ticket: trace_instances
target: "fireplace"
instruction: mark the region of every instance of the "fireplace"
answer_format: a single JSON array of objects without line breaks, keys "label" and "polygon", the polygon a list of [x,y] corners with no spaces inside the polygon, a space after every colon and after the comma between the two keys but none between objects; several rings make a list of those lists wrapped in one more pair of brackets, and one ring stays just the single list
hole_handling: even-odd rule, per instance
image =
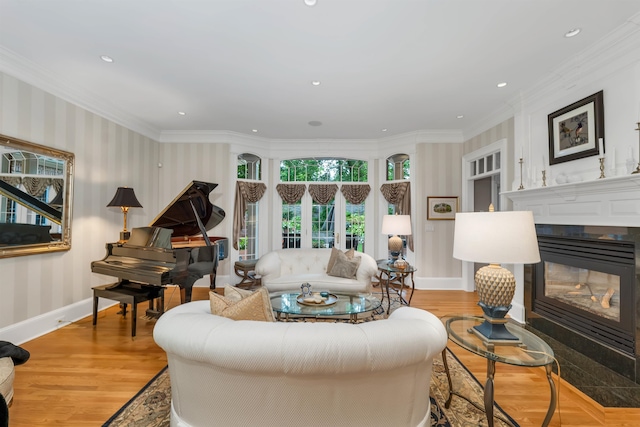
[{"label": "fireplace", "polygon": [[640,252],[640,228],[624,227],[561,225],[536,224],[541,258],[541,262],[526,269],[525,294],[526,322],[530,327],[569,345],[577,351],[639,384],[640,380],[637,372],[640,352],[640,287],[638,279]]}]

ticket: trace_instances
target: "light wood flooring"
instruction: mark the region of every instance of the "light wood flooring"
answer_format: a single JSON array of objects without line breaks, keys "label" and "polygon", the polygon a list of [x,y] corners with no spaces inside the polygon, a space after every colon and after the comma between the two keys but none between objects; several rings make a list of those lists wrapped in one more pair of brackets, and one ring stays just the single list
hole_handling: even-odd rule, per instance
[{"label": "light wood flooring", "polygon": [[[31,353],[29,362],[16,367],[15,396],[10,411],[10,427],[58,426],[73,427],[100,426],[143,387],[166,363],[165,353],[154,343],[152,336],[154,321],[139,320],[136,340],[130,338],[130,320],[117,315],[118,307],[114,306],[99,313],[97,326],[93,328],[91,316],[21,345]],[[540,426],[549,405],[549,386],[543,368],[522,368],[498,364],[496,368],[495,385],[495,399],[522,427]],[[551,426],[640,426],[640,409],[604,408],[561,380],[559,391],[559,407],[552,420]],[[427,310],[438,316],[455,313],[481,314],[475,293],[459,291],[416,291],[412,301],[412,306]],[[486,377],[486,361],[449,342],[449,347],[483,384]],[[172,307],[179,303],[179,294],[176,287],[169,287],[165,293],[167,306]],[[195,288],[193,300],[208,299],[208,288]],[[144,313],[146,302],[139,305],[139,312]]]}]

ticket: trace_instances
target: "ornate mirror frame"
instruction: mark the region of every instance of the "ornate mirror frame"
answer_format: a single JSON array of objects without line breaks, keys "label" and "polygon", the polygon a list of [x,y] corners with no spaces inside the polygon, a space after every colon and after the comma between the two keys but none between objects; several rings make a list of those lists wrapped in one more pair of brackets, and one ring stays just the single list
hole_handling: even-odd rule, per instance
[{"label": "ornate mirror frame", "polygon": [[[0,134],[0,258],[4,258],[70,250],[71,246],[71,224],[73,200],[73,188],[74,154]],[[47,196],[50,200],[46,202],[38,200],[53,192],[53,197]],[[12,221],[7,221],[9,216],[13,216]],[[9,212],[7,206],[11,206],[13,210]],[[27,218],[27,222],[16,220]],[[34,225],[37,220],[41,225]],[[32,226],[36,231],[30,231]],[[49,230],[44,232],[38,229]]]}]

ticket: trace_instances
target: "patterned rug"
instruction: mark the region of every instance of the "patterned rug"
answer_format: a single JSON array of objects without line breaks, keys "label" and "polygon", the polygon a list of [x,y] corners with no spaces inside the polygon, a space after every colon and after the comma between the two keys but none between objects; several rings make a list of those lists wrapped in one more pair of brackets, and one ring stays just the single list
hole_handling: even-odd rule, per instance
[{"label": "patterned rug", "polygon": [[[452,379],[454,390],[474,403],[454,395],[450,408],[444,408],[450,392],[448,382],[441,356],[436,357],[434,361],[430,389],[431,411],[431,427],[473,427],[488,426],[483,409],[483,392],[482,387],[478,381],[455,356],[447,349],[447,360]],[[170,423],[170,380],[167,367],[165,367],[128,402],[105,423],[102,427],[168,427]],[[517,423],[495,403],[494,407],[495,427],[518,427]],[[358,323],[385,318],[387,305],[386,299],[380,308],[372,313],[358,317]],[[400,299],[391,297],[391,311],[400,306]],[[290,321],[322,321],[322,320],[298,318]],[[329,321],[336,321],[329,319],[323,319]]]}]

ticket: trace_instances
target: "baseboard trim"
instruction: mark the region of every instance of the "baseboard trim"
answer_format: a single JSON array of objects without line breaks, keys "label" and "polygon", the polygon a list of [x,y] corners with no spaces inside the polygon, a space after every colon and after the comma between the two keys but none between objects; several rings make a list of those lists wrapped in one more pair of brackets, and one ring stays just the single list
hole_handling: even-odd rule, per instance
[{"label": "baseboard trim", "polygon": [[[4,328],[0,329],[0,335],[1,339],[19,345],[61,328],[88,316],[92,315],[93,307],[93,298],[89,298],[70,305],[39,315],[21,322],[16,323]],[[102,310],[113,305],[117,304],[117,302],[100,298],[99,301],[98,309]]]}]

